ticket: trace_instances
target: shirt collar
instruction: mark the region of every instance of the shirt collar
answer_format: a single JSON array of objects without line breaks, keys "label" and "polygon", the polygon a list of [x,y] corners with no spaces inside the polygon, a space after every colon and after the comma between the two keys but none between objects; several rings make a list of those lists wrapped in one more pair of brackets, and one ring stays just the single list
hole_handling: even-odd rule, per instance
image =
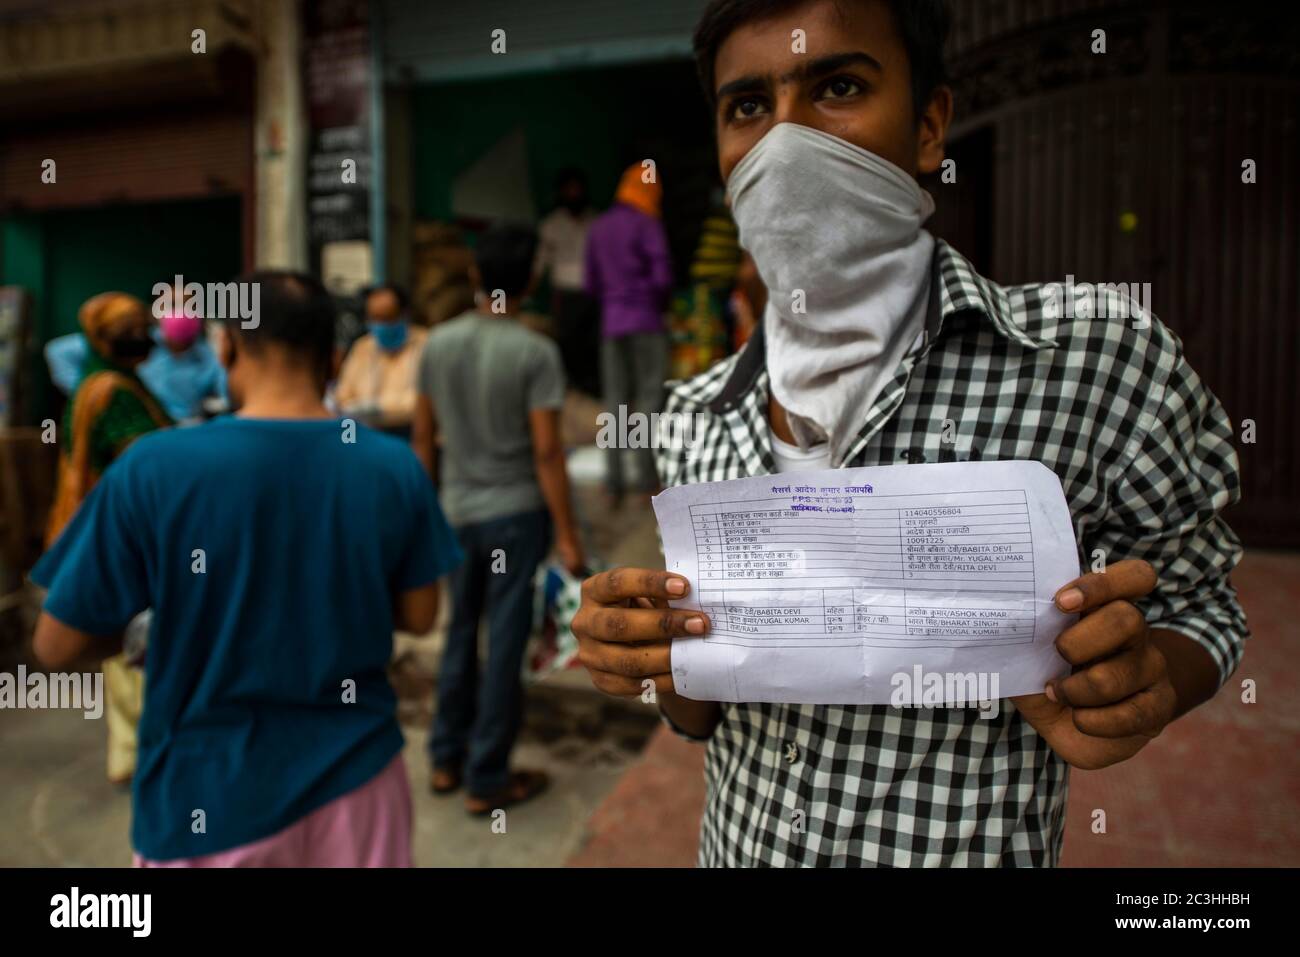
[{"label": "shirt collar", "polygon": [[[1030,350],[1056,347],[1055,340],[1034,336],[1027,330],[1019,313],[1013,309],[1006,289],[979,275],[968,261],[942,240],[935,240],[930,303],[920,352],[927,352],[951,316],[973,312],[984,316],[998,333]],[[761,320],[739,356],[723,388],[709,404],[711,412],[722,413],[734,408],[759,382],[765,370],[765,339]]]},{"label": "shirt collar", "polygon": [[1007,290],[978,274],[968,260],[942,240],[936,240],[935,270],[941,297],[941,317],[944,321],[952,314],[974,311],[983,314],[1000,334],[1031,350],[1056,347],[1056,340],[1035,336],[1026,328],[1024,312],[1013,308]]}]

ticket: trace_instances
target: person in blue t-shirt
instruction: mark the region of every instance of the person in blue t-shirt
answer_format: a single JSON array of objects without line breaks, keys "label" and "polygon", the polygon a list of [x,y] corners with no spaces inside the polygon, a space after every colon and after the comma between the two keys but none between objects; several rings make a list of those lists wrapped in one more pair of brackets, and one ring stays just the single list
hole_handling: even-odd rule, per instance
[{"label": "person in blue t-shirt", "polygon": [[132,838],[137,864],[402,866],[410,863],[411,809],[393,691],[386,676],[395,628],[423,634],[435,622],[437,580],[460,562],[461,553],[422,467],[404,442],[329,414],[321,398],[334,369],[334,307],[319,281],[293,273],[259,272],[240,280],[260,284],[259,325],[249,330],[228,322],[220,351],[237,414],[188,429],[161,432],[139,439],[107,472],[31,576],[49,590],[34,638],[36,656],[51,670],[65,668],[84,652],[108,654],[126,624],[145,607],[154,609],[144,667],[147,678],[134,791]]}]

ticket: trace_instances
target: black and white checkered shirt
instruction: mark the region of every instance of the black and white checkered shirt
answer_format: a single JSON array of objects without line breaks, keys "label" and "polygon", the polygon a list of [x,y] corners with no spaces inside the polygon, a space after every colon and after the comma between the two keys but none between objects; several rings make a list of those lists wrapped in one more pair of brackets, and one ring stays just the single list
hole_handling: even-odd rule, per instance
[{"label": "black and white checkered shirt", "polygon": [[[1239,496],[1237,460],[1225,411],[1185,361],[1178,338],[1155,318],[1063,318],[1043,286],[1001,287],[979,276],[964,258],[939,241],[929,315],[921,345],[905,359],[868,414],[847,466],[976,460],[1039,460],[1055,471],[1064,486],[1085,570],[1100,550],[1108,562],[1143,557],[1157,569],[1159,588],[1141,604],[1150,624],[1178,631],[1202,644],[1218,663],[1221,683],[1233,672],[1242,654],[1247,624],[1227,576],[1241,556],[1239,541],[1218,514]],[[930,866],[1053,865],[1060,858],[1069,768],[1005,700],[994,719],[981,718],[978,710],[728,703],[706,749],[707,798],[698,857],[701,865],[845,865]],[[665,486],[770,474],[774,467],[767,416],[768,382],[761,330],[742,352],[690,381],[671,383],[667,411],[703,414],[704,431],[688,449],[660,450],[657,463]]]}]

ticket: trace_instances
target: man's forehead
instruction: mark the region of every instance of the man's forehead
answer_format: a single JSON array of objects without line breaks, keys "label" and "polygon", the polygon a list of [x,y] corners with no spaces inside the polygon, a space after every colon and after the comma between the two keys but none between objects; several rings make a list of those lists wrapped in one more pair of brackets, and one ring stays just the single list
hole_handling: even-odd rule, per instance
[{"label": "man's forehead", "polygon": [[367,305],[373,309],[380,309],[388,307],[396,307],[398,304],[396,295],[390,290],[382,289],[371,292],[367,298]]},{"label": "man's forehead", "polygon": [[854,52],[863,53],[886,68],[895,54],[891,47],[898,43],[890,13],[884,2],[836,2],[832,0],[818,0],[772,16],[748,22],[738,27],[720,44],[715,61],[715,88],[741,77],[759,76],[785,84],[801,78],[811,62],[823,57]]}]

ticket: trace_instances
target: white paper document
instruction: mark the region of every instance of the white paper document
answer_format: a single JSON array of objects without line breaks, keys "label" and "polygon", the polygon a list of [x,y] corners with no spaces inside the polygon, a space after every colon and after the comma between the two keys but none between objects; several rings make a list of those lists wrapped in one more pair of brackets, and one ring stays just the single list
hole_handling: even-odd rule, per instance
[{"label": "white paper document", "polygon": [[669,570],[687,577],[692,591],[673,606],[704,611],[712,628],[703,638],[676,639],[672,645],[671,666],[677,692],[690,699],[730,702],[976,706],[981,701],[1043,691],[1046,680],[1069,672],[1053,645],[1057,635],[1077,617],[1056,610],[1054,593],[1081,573],[1071,518],[1057,475],[1037,461],[998,461],[869,467],[796,472],[671,488],[653,499]]}]

